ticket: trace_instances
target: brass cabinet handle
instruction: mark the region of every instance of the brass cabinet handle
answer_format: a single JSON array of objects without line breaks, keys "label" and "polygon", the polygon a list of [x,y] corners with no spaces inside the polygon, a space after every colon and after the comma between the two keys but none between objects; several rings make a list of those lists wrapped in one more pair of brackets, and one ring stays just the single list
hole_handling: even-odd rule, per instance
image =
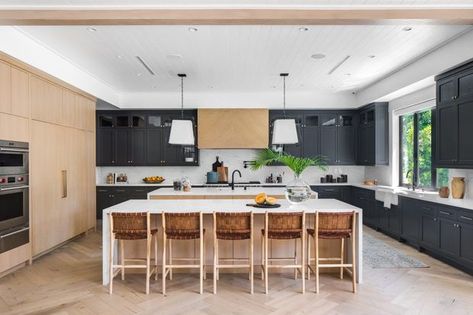
[{"label": "brass cabinet handle", "polygon": [[67,184],[67,170],[63,170],[61,171],[62,179],[62,198],[67,198],[68,191]]}]

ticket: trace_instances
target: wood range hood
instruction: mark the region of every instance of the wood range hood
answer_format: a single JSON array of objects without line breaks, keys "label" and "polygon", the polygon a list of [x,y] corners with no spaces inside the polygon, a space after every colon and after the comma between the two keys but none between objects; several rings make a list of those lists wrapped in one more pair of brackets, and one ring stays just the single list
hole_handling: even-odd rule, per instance
[{"label": "wood range hood", "polygon": [[256,108],[258,109],[198,109],[198,149],[260,149],[267,148],[269,143],[269,113],[268,109]]}]

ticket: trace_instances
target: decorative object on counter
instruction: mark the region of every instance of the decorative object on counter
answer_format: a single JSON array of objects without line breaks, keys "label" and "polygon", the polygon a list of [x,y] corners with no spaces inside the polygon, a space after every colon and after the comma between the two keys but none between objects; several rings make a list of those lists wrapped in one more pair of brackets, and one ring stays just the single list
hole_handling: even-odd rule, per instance
[{"label": "decorative object on counter", "polygon": [[272,144],[275,145],[294,144],[298,143],[298,136],[295,119],[288,119],[286,116],[286,77],[290,74],[286,73],[281,73],[280,75],[283,79],[283,105],[284,119],[276,119],[273,123],[273,127]]},{"label": "decorative object on counter", "polygon": [[269,197],[266,193],[259,193],[255,198],[255,204],[247,204],[247,206],[250,206],[260,208],[277,208],[281,206],[280,204],[277,204],[277,199],[273,197]]},{"label": "decorative object on counter", "polygon": [[218,182],[221,183],[228,183],[228,167],[223,166],[223,161],[221,166],[217,168],[218,178]]},{"label": "decorative object on counter", "polygon": [[218,183],[218,174],[219,173],[211,171],[213,172],[207,172],[207,183],[210,184],[214,184]]},{"label": "decorative object on counter", "polygon": [[191,183],[189,179],[190,178],[183,178],[182,181],[182,190],[185,192],[190,192],[192,187],[191,188]]},{"label": "decorative object on counter", "polygon": [[271,172],[270,176],[266,177],[265,182],[266,183],[275,183],[275,181],[272,173]]},{"label": "decorative object on counter", "polygon": [[282,175],[280,174],[279,174],[276,179],[277,184],[278,183],[282,183],[283,181]]},{"label": "decorative object on counter", "polygon": [[220,168],[223,164],[224,163],[219,161],[219,156],[216,156],[216,160],[212,165],[212,170],[213,172],[217,172],[219,166]]},{"label": "decorative object on counter", "polygon": [[439,189],[439,196],[442,198],[448,198],[450,194],[449,188],[448,186],[444,186]]},{"label": "decorative object on counter", "polygon": [[165,178],[161,176],[150,176],[152,177],[147,177],[143,178],[143,182],[144,182],[148,184],[158,184],[164,182]]},{"label": "decorative object on counter", "polygon": [[326,182],[329,183],[333,183],[333,175],[327,174],[326,177]]},{"label": "decorative object on counter", "polygon": [[253,170],[257,170],[264,166],[266,166],[278,162],[290,168],[294,173],[294,180],[290,181],[286,186],[286,198],[290,203],[297,204],[306,201],[310,198],[312,191],[307,183],[300,178],[301,174],[310,166],[315,166],[322,170],[326,170],[326,163],[324,157],[305,158],[293,156],[284,152],[280,153],[274,151],[268,148],[261,151],[255,160],[255,165],[251,167]]},{"label": "decorative object on counter", "polygon": [[194,145],[195,141],[194,133],[194,129],[192,120],[188,120],[184,119],[184,99],[183,80],[186,76],[186,74],[177,74],[181,80],[181,119],[173,119],[172,121],[169,139],[169,144],[182,145]]},{"label": "decorative object on counter", "polygon": [[320,183],[326,183],[326,178],[325,177],[321,177],[320,179]]},{"label": "decorative object on counter", "polygon": [[127,175],[123,173],[119,174],[116,178],[116,182],[119,183],[126,183],[128,182],[127,177]]},{"label": "decorative object on counter", "polygon": [[465,188],[465,184],[464,177],[453,177],[451,184],[452,190],[452,197],[455,199],[462,199],[464,198]]},{"label": "decorative object on counter", "polygon": [[343,183],[347,183],[348,181],[348,175],[344,174],[341,174],[340,176],[342,180],[340,181]]},{"label": "decorative object on counter", "polygon": [[363,184],[369,186],[374,186],[378,184],[378,181],[375,179],[367,179],[363,181]]},{"label": "decorative object on counter", "polygon": [[182,188],[182,184],[180,180],[174,180],[173,183],[173,187],[174,191],[180,191]]},{"label": "decorative object on counter", "polygon": [[113,173],[109,173],[106,178],[106,183],[109,184],[115,184],[115,174]]}]

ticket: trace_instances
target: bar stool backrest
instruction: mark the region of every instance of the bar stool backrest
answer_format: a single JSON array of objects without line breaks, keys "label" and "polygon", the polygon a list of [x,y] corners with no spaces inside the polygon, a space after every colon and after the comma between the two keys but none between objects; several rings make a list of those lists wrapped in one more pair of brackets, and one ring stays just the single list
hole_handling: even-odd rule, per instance
[{"label": "bar stool backrest", "polygon": [[176,232],[180,232],[184,233],[191,232],[198,233],[200,230],[200,212],[191,212],[189,213],[165,213],[165,229],[167,233],[171,231]]},{"label": "bar stool backrest", "polygon": [[303,212],[297,213],[276,213],[268,212],[268,231],[285,232],[298,232],[303,230]]},{"label": "bar stool backrest", "polygon": [[117,234],[128,233],[147,233],[149,228],[149,224],[148,220],[149,216],[147,212],[135,213],[115,212],[111,212],[111,220],[112,232]]},{"label": "bar stool backrest", "polygon": [[354,212],[345,212],[341,213],[329,212],[318,212],[318,231],[321,232],[338,233],[336,232],[353,233],[353,222]]},{"label": "bar stool backrest", "polygon": [[216,228],[217,232],[221,233],[232,232],[251,232],[251,212],[234,212],[232,213],[218,212],[214,215],[216,215]]}]

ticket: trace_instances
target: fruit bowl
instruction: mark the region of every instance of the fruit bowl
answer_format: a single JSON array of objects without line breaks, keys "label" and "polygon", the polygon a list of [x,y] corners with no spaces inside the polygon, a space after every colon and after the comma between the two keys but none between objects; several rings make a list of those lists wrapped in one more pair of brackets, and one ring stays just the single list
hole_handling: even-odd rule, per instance
[{"label": "fruit bowl", "polygon": [[163,182],[166,180],[163,177],[159,176],[150,176],[152,177],[147,177],[143,178],[143,182],[149,184],[158,184]]}]

